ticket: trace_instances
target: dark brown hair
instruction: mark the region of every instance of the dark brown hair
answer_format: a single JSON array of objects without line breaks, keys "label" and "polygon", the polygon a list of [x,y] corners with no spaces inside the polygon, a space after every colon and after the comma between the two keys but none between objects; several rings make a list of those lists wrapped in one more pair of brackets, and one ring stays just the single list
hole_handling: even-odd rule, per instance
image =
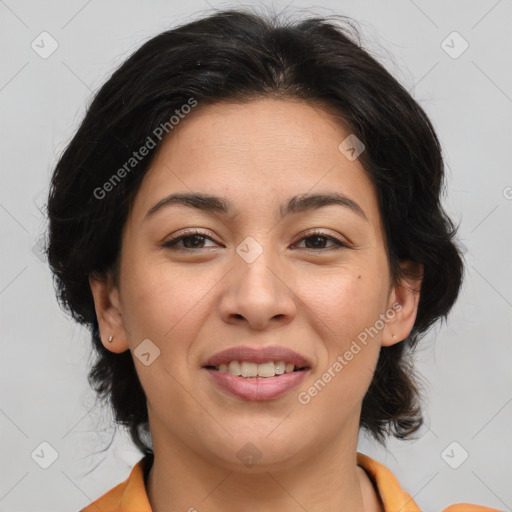
[{"label": "dark brown hair", "polygon": [[[377,189],[381,215],[384,223],[390,274],[394,284],[406,275],[399,264],[402,259],[423,264],[423,280],[415,325],[406,339],[391,346],[382,347],[373,380],[363,400],[360,426],[383,445],[387,434],[406,440],[423,424],[418,386],[410,359],[418,341],[437,320],[447,316],[458,295],[463,276],[463,258],[453,239],[457,231],[440,204],[445,171],[439,142],[427,114],[391,74],[362,47],[356,27],[343,16],[332,17],[343,23],[320,17],[289,21],[243,9],[222,11],[162,33],[147,41],[114,72],[94,97],[77,132],[59,159],[53,174],[48,204],[49,226],[48,259],[53,272],[59,301],[75,320],[89,327],[96,358],[88,379],[100,398],[110,403],[117,423],[126,426],[134,443],[144,453],[151,453],[146,398],[137,375],[131,352],[113,353],[102,345],[88,278],[92,273],[105,276],[116,268],[121,248],[121,233],[138,188],[161,142],[155,134],[156,128],[166,124],[175,113],[193,97],[198,109],[221,100],[248,101],[257,97],[293,98],[321,104],[366,145],[359,159]],[[108,194],[98,193],[139,148],[148,143],[148,136],[157,143],[147,156],[108,188]]]}]

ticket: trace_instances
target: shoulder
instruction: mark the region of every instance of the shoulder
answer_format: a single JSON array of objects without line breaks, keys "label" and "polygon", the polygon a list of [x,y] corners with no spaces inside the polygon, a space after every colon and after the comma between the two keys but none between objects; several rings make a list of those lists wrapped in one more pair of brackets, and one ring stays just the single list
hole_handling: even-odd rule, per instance
[{"label": "shoulder", "polygon": [[98,510],[107,511],[115,511],[119,510],[123,497],[125,494],[127,484],[127,480],[120,483],[101,496],[84,508],[79,511],[82,512],[97,512]]},{"label": "shoulder", "polygon": [[[411,495],[401,487],[398,481],[391,471],[383,464],[365,454],[357,452],[357,464],[366,471],[382,503],[384,512],[394,512],[398,511],[405,512],[421,512],[420,507],[414,501]],[[466,503],[456,503],[445,508],[440,512],[505,512],[502,510],[481,505]]]},{"label": "shoulder", "polygon": [[145,486],[145,476],[150,466],[151,458],[147,456],[134,465],[127,479],[108,491],[84,508],[79,512],[123,512],[128,511],[147,512],[151,512],[151,508],[148,499]]}]

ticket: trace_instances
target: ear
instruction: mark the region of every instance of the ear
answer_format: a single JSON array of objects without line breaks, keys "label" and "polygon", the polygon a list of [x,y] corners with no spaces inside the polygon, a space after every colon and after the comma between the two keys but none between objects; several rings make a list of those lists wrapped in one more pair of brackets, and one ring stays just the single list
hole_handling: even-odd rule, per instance
[{"label": "ear", "polygon": [[[122,319],[122,314],[118,288],[112,282],[110,275],[107,277],[92,275],[89,276],[89,281],[95,305],[95,309],[102,341],[103,345],[112,352],[117,353],[123,352],[129,348],[125,330]],[[112,335],[112,342],[107,340]]]},{"label": "ear", "polygon": [[[416,319],[421,287],[423,276],[423,266],[419,263],[408,260],[403,260],[399,265],[407,271],[407,277],[402,278],[399,284],[390,291],[387,311],[394,312],[394,316],[387,322],[381,343],[382,346],[390,346],[403,340],[408,336],[412,329]],[[387,315],[391,318],[391,314]]]}]

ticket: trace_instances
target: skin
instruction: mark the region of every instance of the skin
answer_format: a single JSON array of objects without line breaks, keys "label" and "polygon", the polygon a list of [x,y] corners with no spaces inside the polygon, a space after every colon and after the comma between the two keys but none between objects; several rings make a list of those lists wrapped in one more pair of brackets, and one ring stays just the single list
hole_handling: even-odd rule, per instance
[{"label": "skin", "polygon": [[[135,367],[148,400],[149,421],[155,456],[147,487],[153,512],[196,509],[204,512],[246,510],[256,511],[363,512],[384,510],[374,487],[363,469],[355,464],[362,401],[371,381],[381,347],[402,341],[412,329],[417,313],[420,279],[392,286],[385,250],[384,233],[375,190],[358,159],[351,161],[337,148],[349,133],[323,110],[301,101],[266,99],[240,104],[224,102],[202,108],[199,104],[164,141],[139,189],[123,232],[119,287],[110,280],[92,276],[90,281],[104,345],[113,352],[134,351],[142,340],[150,339],[161,353],[148,367],[134,356]],[[301,385],[277,400],[258,402],[241,400],[218,389],[201,365],[219,350],[242,344],[261,345],[279,344],[301,353],[312,361],[311,371]],[[356,339],[397,301],[403,307],[306,406],[298,402],[297,393],[308,389]],[[344,206],[332,205],[278,219],[279,206],[293,195],[334,191],[349,196],[364,210],[367,221]],[[174,192],[202,192],[224,197],[234,205],[231,217],[180,206],[163,208],[144,221],[145,213],[161,199]],[[250,265],[235,250],[249,235],[259,243],[264,252]],[[184,228],[197,228],[211,238],[179,242],[180,250],[161,246],[174,236],[182,236]],[[244,465],[236,453],[250,441],[263,456],[253,467]],[[314,227],[350,245],[340,248],[328,239],[303,238]]]}]

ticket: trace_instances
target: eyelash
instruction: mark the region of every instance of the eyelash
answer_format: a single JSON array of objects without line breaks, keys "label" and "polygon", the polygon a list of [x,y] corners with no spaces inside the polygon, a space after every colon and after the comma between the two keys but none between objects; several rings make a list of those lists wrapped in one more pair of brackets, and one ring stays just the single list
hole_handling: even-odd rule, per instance
[{"label": "eyelash", "polygon": [[[204,232],[193,230],[166,242],[161,246],[174,250],[179,250],[191,252],[196,252],[201,250],[203,248],[192,249],[180,247],[176,245],[184,239],[199,236],[215,241]],[[339,247],[331,248],[309,249],[304,249],[309,252],[316,252],[324,250],[338,250],[342,248],[349,248],[349,246],[336,238],[328,235],[321,231],[315,230],[309,232],[299,240],[299,242],[311,238],[317,237],[324,238],[336,244]]]}]

